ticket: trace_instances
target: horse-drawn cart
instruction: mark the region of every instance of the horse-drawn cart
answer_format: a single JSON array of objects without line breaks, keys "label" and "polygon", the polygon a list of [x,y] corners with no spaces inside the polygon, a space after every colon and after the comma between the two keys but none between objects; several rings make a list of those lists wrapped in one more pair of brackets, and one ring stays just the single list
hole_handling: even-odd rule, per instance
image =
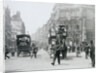
[{"label": "horse-drawn cart", "polygon": [[23,34],[21,35],[17,35],[17,41],[16,39],[17,45],[17,49],[18,47],[17,51],[17,55],[18,57],[21,53],[22,51],[24,56],[24,54],[29,54],[30,57],[31,55],[31,50],[32,52],[31,43],[31,39],[29,35]]}]

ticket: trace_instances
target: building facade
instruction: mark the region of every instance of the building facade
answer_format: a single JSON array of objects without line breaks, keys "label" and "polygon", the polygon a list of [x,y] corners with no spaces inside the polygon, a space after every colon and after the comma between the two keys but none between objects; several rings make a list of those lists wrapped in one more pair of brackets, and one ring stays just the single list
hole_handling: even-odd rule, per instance
[{"label": "building facade", "polygon": [[16,35],[25,34],[25,27],[24,23],[21,18],[20,16],[20,12],[17,12],[16,14],[12,16],[11,20],[11,24],[12,28],[11,27],[12,31],[12,38],[15,39],[16,39]]},{"label": "building facade", "polygon": [[16,46],[16,38],[17,40],[16,36],[21,34],[25,34],[25,27],[24,23],[21,18],[20,16],[20,12],[17,12],[16,14],[12,16],[11,21],[11,36],[13,44],[12,44],[15,48]]},{"label": "building facade", "polygon": [[41,42],[48,43],[49,30],[52,29],[56,29],[54,30],[58,29],[58,26],[61,25],[65,25],[67,30],[67,36],[66,40],[67,44],[72,44],[72,45],[76,44],[75,45],[80,43],[84,41],[96,40],[95,39],[95,6],[93,5],[83,5],[67,4],[57,4],[59,3],[55,4],[55,5],[52,11],[51,16],[45,25],[38,30],[33,36],[34,38],[35,36],[34,40]]},{"label": "building facade", "polygon": [[46,23],[50,25],[50,28],[54,28],[54,27],[56,28],[60,25],[65,25],[67,30],[68,36],[67,35],[67,40],[65,41],[69,42],[73,42],[74,45],[74,43],[76,44],[81,43],[79,42],[86,41],[95,40],[95,6],[93,5],[83,5],[67,4],[56,4],[51,15],[51,17],[48,23]]},{"label": "building facade", "polygon": [[4,42],[5,40],[4,44],[8,46],[12,45],[11,44],[11,24],[10,26],[11,22],[11,18],[10,14],[11,14],[10,10],[7,6],[4,11],[5,12],[4,17],[5,18],[4,21],[4,36],[5,34]]},{"label": "building facade", "polygon": [[9,46],[7,47],[11,47],[15,48],[16,46],[16,35],[23,34],[25,34],[25,27],[24,23],[21,18],[20,15],[20,14],[18,11],[15,15],[11,16],[11,12],[9,8],[10,7],[6,7],[4,11],[5,11],[4,18],[5,16],[4,25],[5,23],[4,28],[5,26],[4,30],[4,34],[5,38],[4,37],[5,45]]}]

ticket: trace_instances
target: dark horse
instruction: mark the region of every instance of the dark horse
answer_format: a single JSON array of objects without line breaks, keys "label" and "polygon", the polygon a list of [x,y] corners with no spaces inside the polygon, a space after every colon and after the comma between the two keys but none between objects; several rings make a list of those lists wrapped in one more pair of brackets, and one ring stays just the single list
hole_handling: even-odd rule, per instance
[{"label": "dark horse", "polygon": [[64,40],[63,46],[61,51],[62,55],[62,59],[65,59],[67,56],[67,47],[65,43],[65,42]]}]

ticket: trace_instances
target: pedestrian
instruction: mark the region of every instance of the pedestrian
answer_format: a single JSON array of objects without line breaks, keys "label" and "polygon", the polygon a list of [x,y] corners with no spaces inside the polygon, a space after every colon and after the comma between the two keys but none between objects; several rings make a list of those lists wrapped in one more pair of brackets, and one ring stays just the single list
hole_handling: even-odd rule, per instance
[{"label": "pedestrian", "polygon": [[32,47],[32,52],[31,59],[34,55],[35,58],[37,58],[38,47],[36,47],[36,46],[33,42]]},{"label": "pedestrian", "polygon": [[8,58],[9,60],[10,57],[8,55],[10,52],[7,45],[5,45],[5,59]]},{"label": "pedestrian", "polygon": [[76,56],[79,57],[80,51],[80,45],[77,46]]},{"label": "pedestrian", "polygon": [[95,47],[93,41],[90,41],[90,56],[92,64],[92,67],[95,67]]},{"label": "pedestrian", "polygon": [[56,45],[54,46],[55,52],[54,53],[53,62],[50,64],[55,65],[56,58],[58,61],[59,66],[60,64],[60,57],[61,45],[59,39],[60,39],[59,37],[56,41]]},{"label": "pedestrian", "polygon": [[31,48],[32,52],[31,50],[31,58],[33,58],[34,53],[34,49],[35,45],[36,44],[32,43]]},{"label": "pedestrian", "polygon": [[13,47],[15,46],[11,47],[11,54],[13,58],[15,55],[15,47]]},{"label": "pedestrian", "polygon": [[65,59],[67,56],[67,47],[64,39],[62,45],[62,51],[61,49],[62,55],[62,59]]},{"label": "pedestrian", "polygon": [[75,52],[75,45],[73,45],[72,48],[72,52]]},{"label": "pedestrian", "polygon": [[35,46],[33,50],[34,56],[36,59],[37,57],[38,47]]},{"label": "pedestrian", "polygon": [[70,54],[70,46],[68,44],[67,49],[68,47],[68,51]]},{"label": "pedestrian", "polygon": [[85,51],[85,58],[88,59],[89,53],[89,47],[88,43],[86,43],[84,51]]}]

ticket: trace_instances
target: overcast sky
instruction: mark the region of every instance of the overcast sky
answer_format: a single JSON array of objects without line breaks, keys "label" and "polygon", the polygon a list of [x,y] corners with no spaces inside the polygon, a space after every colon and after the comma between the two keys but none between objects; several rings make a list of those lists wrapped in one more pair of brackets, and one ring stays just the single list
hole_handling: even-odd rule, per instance
[{"label": "overcast sky", "polygon": [[30,34],[32,34],[36,32],[38,28],[42,27],[45,23],[46,24],[49,19],[52,12],[53,6],[54,8],[54,3],[40,3],[36,2],[38,3],[34,2],[30,2],[16,1],[7,1],[4,3],[6,4],[4,5],[9,7],[11,11],[11,15],[15,14],[17,12],[15,11],[20,11],[21,15],[21,17],[24,23],[25,23],[26,31]]}]

